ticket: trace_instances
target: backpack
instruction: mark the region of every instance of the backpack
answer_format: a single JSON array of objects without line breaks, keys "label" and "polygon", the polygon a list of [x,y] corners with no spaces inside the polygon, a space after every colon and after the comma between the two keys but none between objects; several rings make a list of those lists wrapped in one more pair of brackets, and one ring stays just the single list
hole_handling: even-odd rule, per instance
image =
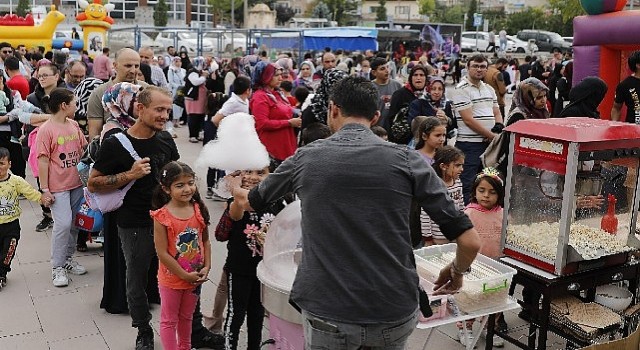
[{"label": "backpack", "polygon": [[399,110],[394,117],[391,123],[389,138],[390,141],[399,144],[408,144],[412,137],[411,131],[411,127],[408,121],[409,105],[406,105]]}]

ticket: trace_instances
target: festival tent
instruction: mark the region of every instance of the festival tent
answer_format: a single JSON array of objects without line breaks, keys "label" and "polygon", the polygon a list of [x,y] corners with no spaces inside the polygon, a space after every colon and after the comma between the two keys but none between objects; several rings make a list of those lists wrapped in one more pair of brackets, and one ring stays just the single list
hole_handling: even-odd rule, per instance
[{"label": "festival tent", "polygon": [[358,50],[363,51],[368,49],[377,51],[378,47],[377,37],[379,31],[375,28],[349,27],[331,27],[333,28],[311,29],[306,29],[303,31],[304,35],[304,50],[323,50],[326,46],[335,49],[340,49],[352,51]]}]

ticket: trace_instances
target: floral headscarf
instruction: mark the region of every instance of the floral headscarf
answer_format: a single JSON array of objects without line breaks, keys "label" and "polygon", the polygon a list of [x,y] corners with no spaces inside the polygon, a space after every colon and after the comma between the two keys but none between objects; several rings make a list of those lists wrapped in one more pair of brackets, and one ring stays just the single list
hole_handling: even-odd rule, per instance
[{"label": "floral headscarf", "polygon": [[102,99],[102,105],[112,116],[107,120],[115,120],[124,128],[129,128],[135,123],[135,119],[132,114],[132,109],[137,93],[141,90],[141,86],[125,82],[121,82],[114,85],[106,91]]},{"label": "floral headscarf", "polygon": [[326,71],[324,74],[320,85],[316,91],[311,103],[312,111],[316,120],[324,124],[326,124],[330,88],[337,82],[348,76],[347,72],[333,68]]},{"label": "floral headscarf", "polygon": [[101,79],[90,77],[83,80],[77,85],[73,91],[77,101],[77,109],[75,113],[75,120],[83,120],[87,119],[88,102],[92,91],[104,83]]},{"label": "floral headscarf", "polygon": [[543,92],[549,93],[549,88],[538,79],[532,77],[524,80],[519,83],[514,94],[512,104],[510,108],[509,115],[515,109],[517,108],[524,113],[526,119],[545,119],[549,118],[549,112],[546,107],[542,108],[535,108],[535,99]]}]

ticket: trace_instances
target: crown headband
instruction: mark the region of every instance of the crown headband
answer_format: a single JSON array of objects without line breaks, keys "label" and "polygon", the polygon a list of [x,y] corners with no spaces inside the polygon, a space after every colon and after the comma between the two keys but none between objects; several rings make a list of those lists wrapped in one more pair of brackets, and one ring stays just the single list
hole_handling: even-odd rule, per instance
[{"label": "crown headband", "polygon": [[499,182],[501,186],[504,186],[504,182],[500,176],[500,172],[496,169],[492,167],[485,167],[487,168],[483,168],[481,172],[476,176],[476,180],[480,180],[484,177],[490,177],[494,179]]}]

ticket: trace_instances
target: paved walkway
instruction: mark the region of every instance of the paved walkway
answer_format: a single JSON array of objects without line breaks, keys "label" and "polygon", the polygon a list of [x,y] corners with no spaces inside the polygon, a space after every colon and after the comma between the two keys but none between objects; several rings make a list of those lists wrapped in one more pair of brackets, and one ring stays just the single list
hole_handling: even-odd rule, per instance
[{"label": "paved walkway", "polygon": [[[89,252],[75,254],[88,271],[87,275],[73,276],[69,286],[65,288],[56,288],[51,284],[50,249],[50,230],[42,233],[35,232],[35,226],[41,220],[40,206],[23,199],[21,203],[24,212],[21,218],[22,234],[16,257],[8,277],[8,284],[0,293],[0,350],[83,349],[100,350],[105,349],[120,350],[133,349],[137,330],[130,327],[130,317],[126,315],[112,315],[99,308],[102,293],[103,277],[103,257],[100,244],[89,244]],[[430,330],[417,330],[412,334],[408,350],[429,349],[463,349],[455,339],[456,331],[454,324],[438,328],[430,339],[428,347],[425,343]],[[179,128],[177,143],[184,162],[192,165],[202,145],[187,143],[187,128]],[[226,244],[212,241],[213,263],[210,278],[217,283],[226,254]],[[201,295],[204,314],[210,313],[216,286],[213,282],[206,282]],[[524,322],[516,318],[514,313],[508,313],[507,321],[515,334],[524,335],[526,331]],[[224,203],[207,200],[214,224],[222,212]],[[157,333],[159,317],[159,306],[154,305],[152,323]],[[549,348],[564,349],[564,343],[551,339]],[[239,349],[246,348],[246,333],[241,333]],[[156,349],[161,349],[158,333],[156,335]],[[265,329],[263,340],[268,338],[268,330]],[[508,344],[504,349],[517,349]],[[478,348],[483,348],[484,344],[481,339]],[[35,184],[35,179],[29,178],[30,183]]]}]

